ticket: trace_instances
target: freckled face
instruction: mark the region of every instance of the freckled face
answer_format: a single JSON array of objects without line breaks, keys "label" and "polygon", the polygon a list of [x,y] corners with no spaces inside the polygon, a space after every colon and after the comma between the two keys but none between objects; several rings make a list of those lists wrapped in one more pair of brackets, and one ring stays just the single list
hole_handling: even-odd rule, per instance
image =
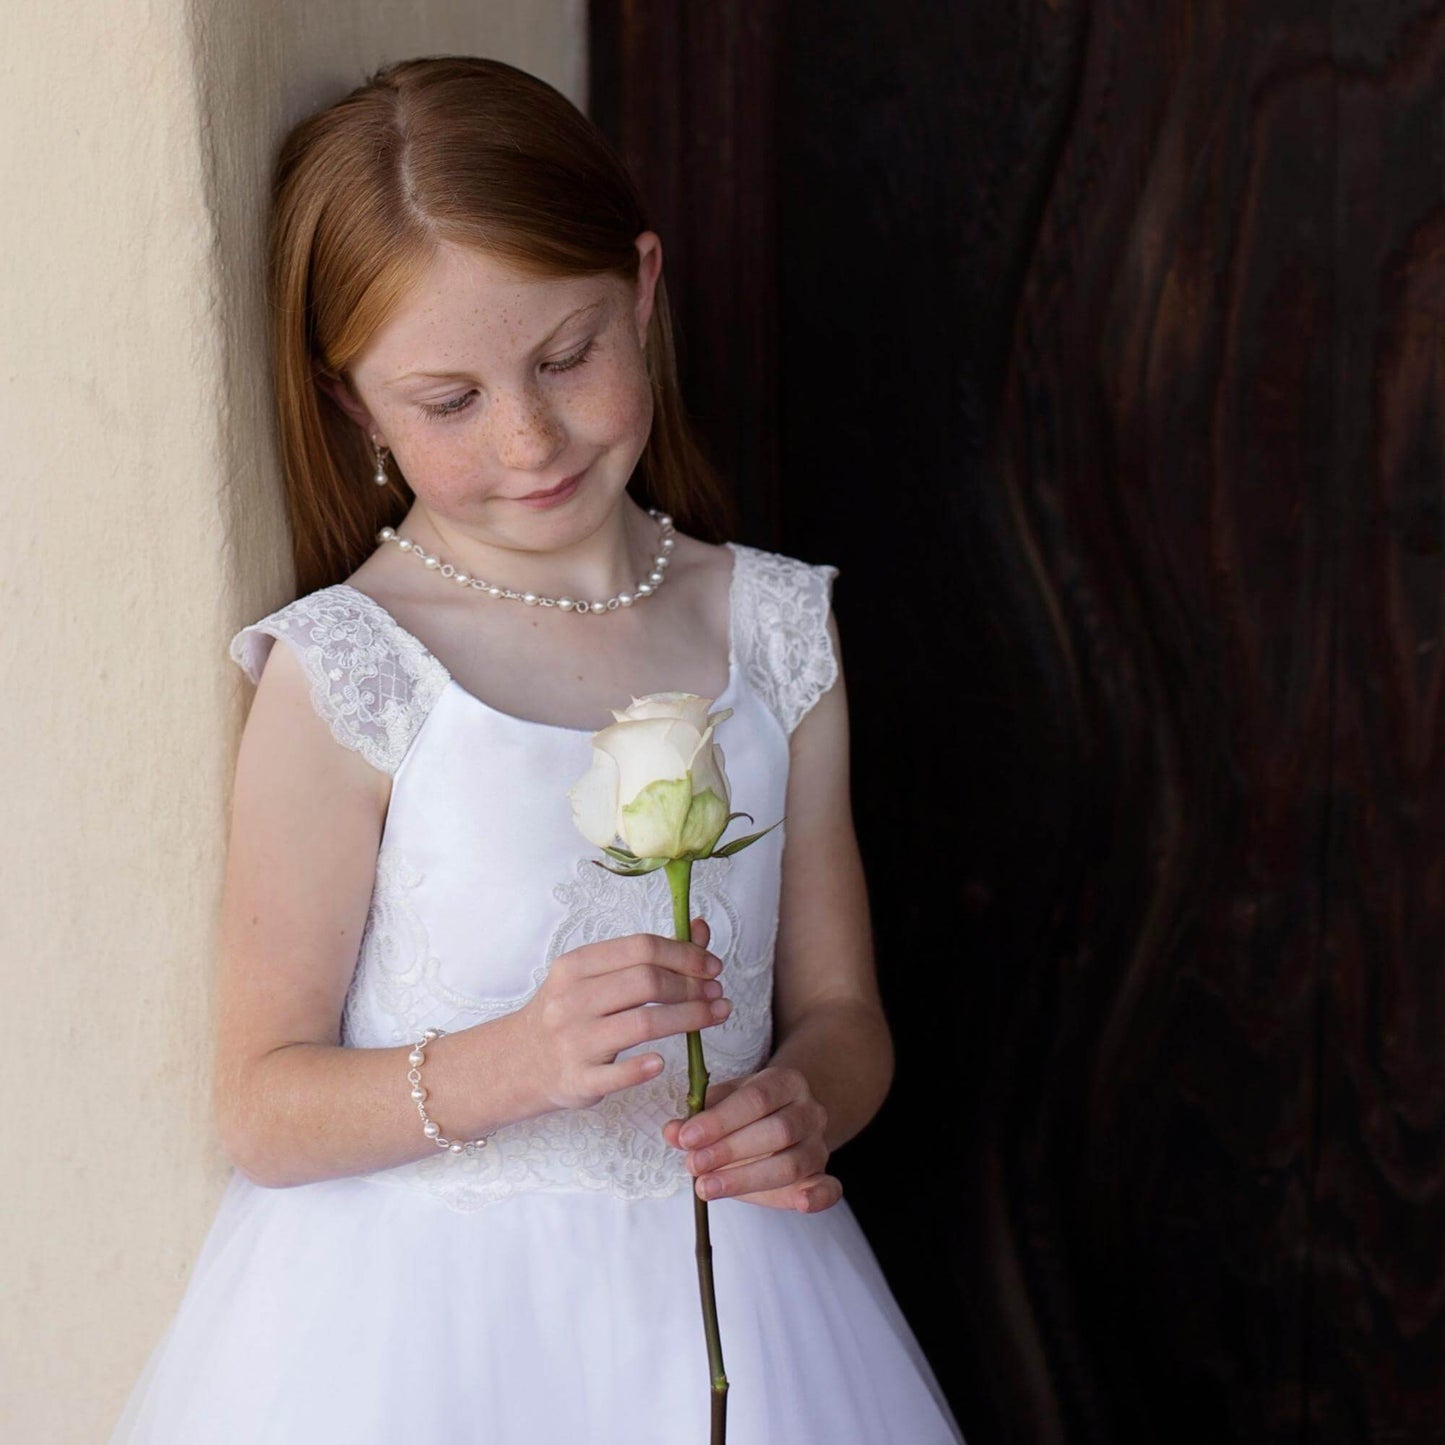
[{"label": "freckled face", "polygon": [[[348,372],[354,390],[368,415],[361,420],[391,449],[409,484],[425,507],[485,540],[513,546],[554,546],[593,531],[614,510],[644,448],[652,423],[653,401],[642,348],[653,290],[610,276],[535,280],[484,253],[445,243],[434,261]],[[519,504],[517,499],[586,472],[581,484],[560,504],[546,508]]]}]

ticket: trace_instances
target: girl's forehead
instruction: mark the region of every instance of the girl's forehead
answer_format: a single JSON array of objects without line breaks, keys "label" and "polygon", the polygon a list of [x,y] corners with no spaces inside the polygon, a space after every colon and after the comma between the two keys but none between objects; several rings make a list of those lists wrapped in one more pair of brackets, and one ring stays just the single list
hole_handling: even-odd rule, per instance
[{"label": "girl's forehead", "polygon": [[394,307],[388,319],[373,336],[357,369],[372,361],[387,370],[391,362],[417,350],[484,351],[499,356],[531,350],[572,318],[592,321],[608,316],[626,287],[621,278],[609,275],[537,277],[492,254],[444,242]]},{"label": "girl's forehead", "polygon": [[486,307],[492,313],[516,316],[543,313],[553,308],[612,294],[620,278],[595,275],[565,276],[537,276],[494,254],[444,241],[419,275],[406,300],[415,308],[455,308],[459,301],[472,301]]}]

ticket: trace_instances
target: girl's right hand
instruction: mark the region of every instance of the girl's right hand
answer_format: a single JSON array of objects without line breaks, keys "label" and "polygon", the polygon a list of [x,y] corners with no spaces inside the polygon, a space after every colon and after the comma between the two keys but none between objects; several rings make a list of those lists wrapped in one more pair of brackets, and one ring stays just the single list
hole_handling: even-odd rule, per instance
[{"label": "girl's right hand", "polygon": [[517,1013],[526,1041],[525,1056],[549,1108],[590,1108],[606,1096],[658,1076],[662,1062],[660,1054],[641,1053],[617,1062],[617,1053],[642,1042],[724,1023],[732,1008],[717,980],[722,961],[706,951],[711,931],[700,917],[691,920],[692,943],[643,932],[588,944],[558,956],[534,996]]}]

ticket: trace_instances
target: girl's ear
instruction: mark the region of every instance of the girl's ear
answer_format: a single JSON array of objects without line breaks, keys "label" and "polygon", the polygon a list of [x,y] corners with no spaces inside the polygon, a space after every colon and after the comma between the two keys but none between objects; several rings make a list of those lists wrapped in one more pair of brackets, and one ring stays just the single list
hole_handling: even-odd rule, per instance
[{"label": "girl's ear", "polygon": [[375,424],[368,409],[355,397],[344,378],[317,368],[313,370],[313,379],[318,388],[326,395],[368,435],[374,430]]},{"label": "girl's ear", "polygon": [[639,261],[634,312],[634,318],[640,346],[645,350],[651,314],[653,310],[655,289],[662,263],[662,251],[660,237],[653,231],[644,231],[638,235],[634,243],[639,253]]}]

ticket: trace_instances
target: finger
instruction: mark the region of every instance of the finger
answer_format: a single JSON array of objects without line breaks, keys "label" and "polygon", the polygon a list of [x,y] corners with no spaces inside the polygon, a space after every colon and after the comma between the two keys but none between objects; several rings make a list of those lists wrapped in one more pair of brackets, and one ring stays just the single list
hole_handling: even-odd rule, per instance
[{"label": "finger", "polygon": [[659,1076],[666,1062],[659,1053],[645,1053],[591,1066],[596,1071],[588,1076],[588,1085],[599,1095],[606,1096],[637,1085]]},{"label": "finger", "polygon": [[720,1138],[712,1145],[690,1149],[687,1158],[687,1167],[695,1175],[783,1151],[817,1136],[817,1119],[811,1107],[795,1102]]},{"label": "finger", "polygon": [[589,945],[577,950],[579,957],[585,955],[587,965],[582,971],[583,977],[596,977],[644,965],[657,965],[687,976],[716,977],[722,971],[723,960],[699,944],[651,933],[638,933]]},{"label": "finger", "polygon": [[692,941],[706,948],[710,942],[711,932],[710,927],[700,915],[690,920],[690,928]]},{"label": "finger", "polygon": [[724,986],[719,979],[681,975],[658,964],[651,963],[586,980],[582,986],[584,1007],[594,1016],[613,1014],[647,1003],[674,1003],[723,997]]},{"label": "finger", "polygon": [[832,1176],[817,1174],[782,1188],[752,1192],[736,1196],[737,1201],[814,1214],[835,1205],[844,1197],[842,1182]]},{"label": "finger", "polygon": [[802,1213],[816,1213],[836,1205],[843,1197],[844,1190],[841,1181],[833,1176],[821,1174],[799,1182],[794,1188],[795,1206]]},{"label": "finger", "polygon": [[723,960],[698,941],[691,942],[655,936],[660,947],[654,950],[651,956],[656,961],[680,973],[692,976],[715,977],[722,971]]},{"label": "finger", "polygon": [[711,1200],[794,1186],[819,1172],[819,1165],[827,1159],[813,1143],[794,1146],[779,1153],[703,1174],[695,1179],[694,1190],[698,1197]]},{"label": "finger", "polygon": [[[705,1097],[705,1108],[712,1107],[733,1092],[744,1082],[744,1078],[733,1078],[709,1084]],[[683,1148],[678,1137],[681,1130],[688,1121],[687,1117],[668,1120],[663,1126],[662,1135],[665,1143],[677,1148]],[[702,1110],[698,1115],[692,1117],[701,1117]]]},{"label": "finger", "polygon": [[695,1000],[687,1003],[643,1005],[619,1014],[606,1015],[597,1022],[594,1046],[598,1055],[607,1058],[641,1043],[688,1032],[698,1032],[724,1024],[731,1014],[731,1000],[720,998],[711,1000]]},{"label": "finger", "polygon": [[792,1095],[785,1091],[786,1080],[781,1071],[765,1070],[750,1077],[718,1103],[712,1102],[684,1125],[679,1135],[681,1146],[688,1148],[708,1148],[725,1135],[734,1132],[767,1115],[791,1100]]}]

